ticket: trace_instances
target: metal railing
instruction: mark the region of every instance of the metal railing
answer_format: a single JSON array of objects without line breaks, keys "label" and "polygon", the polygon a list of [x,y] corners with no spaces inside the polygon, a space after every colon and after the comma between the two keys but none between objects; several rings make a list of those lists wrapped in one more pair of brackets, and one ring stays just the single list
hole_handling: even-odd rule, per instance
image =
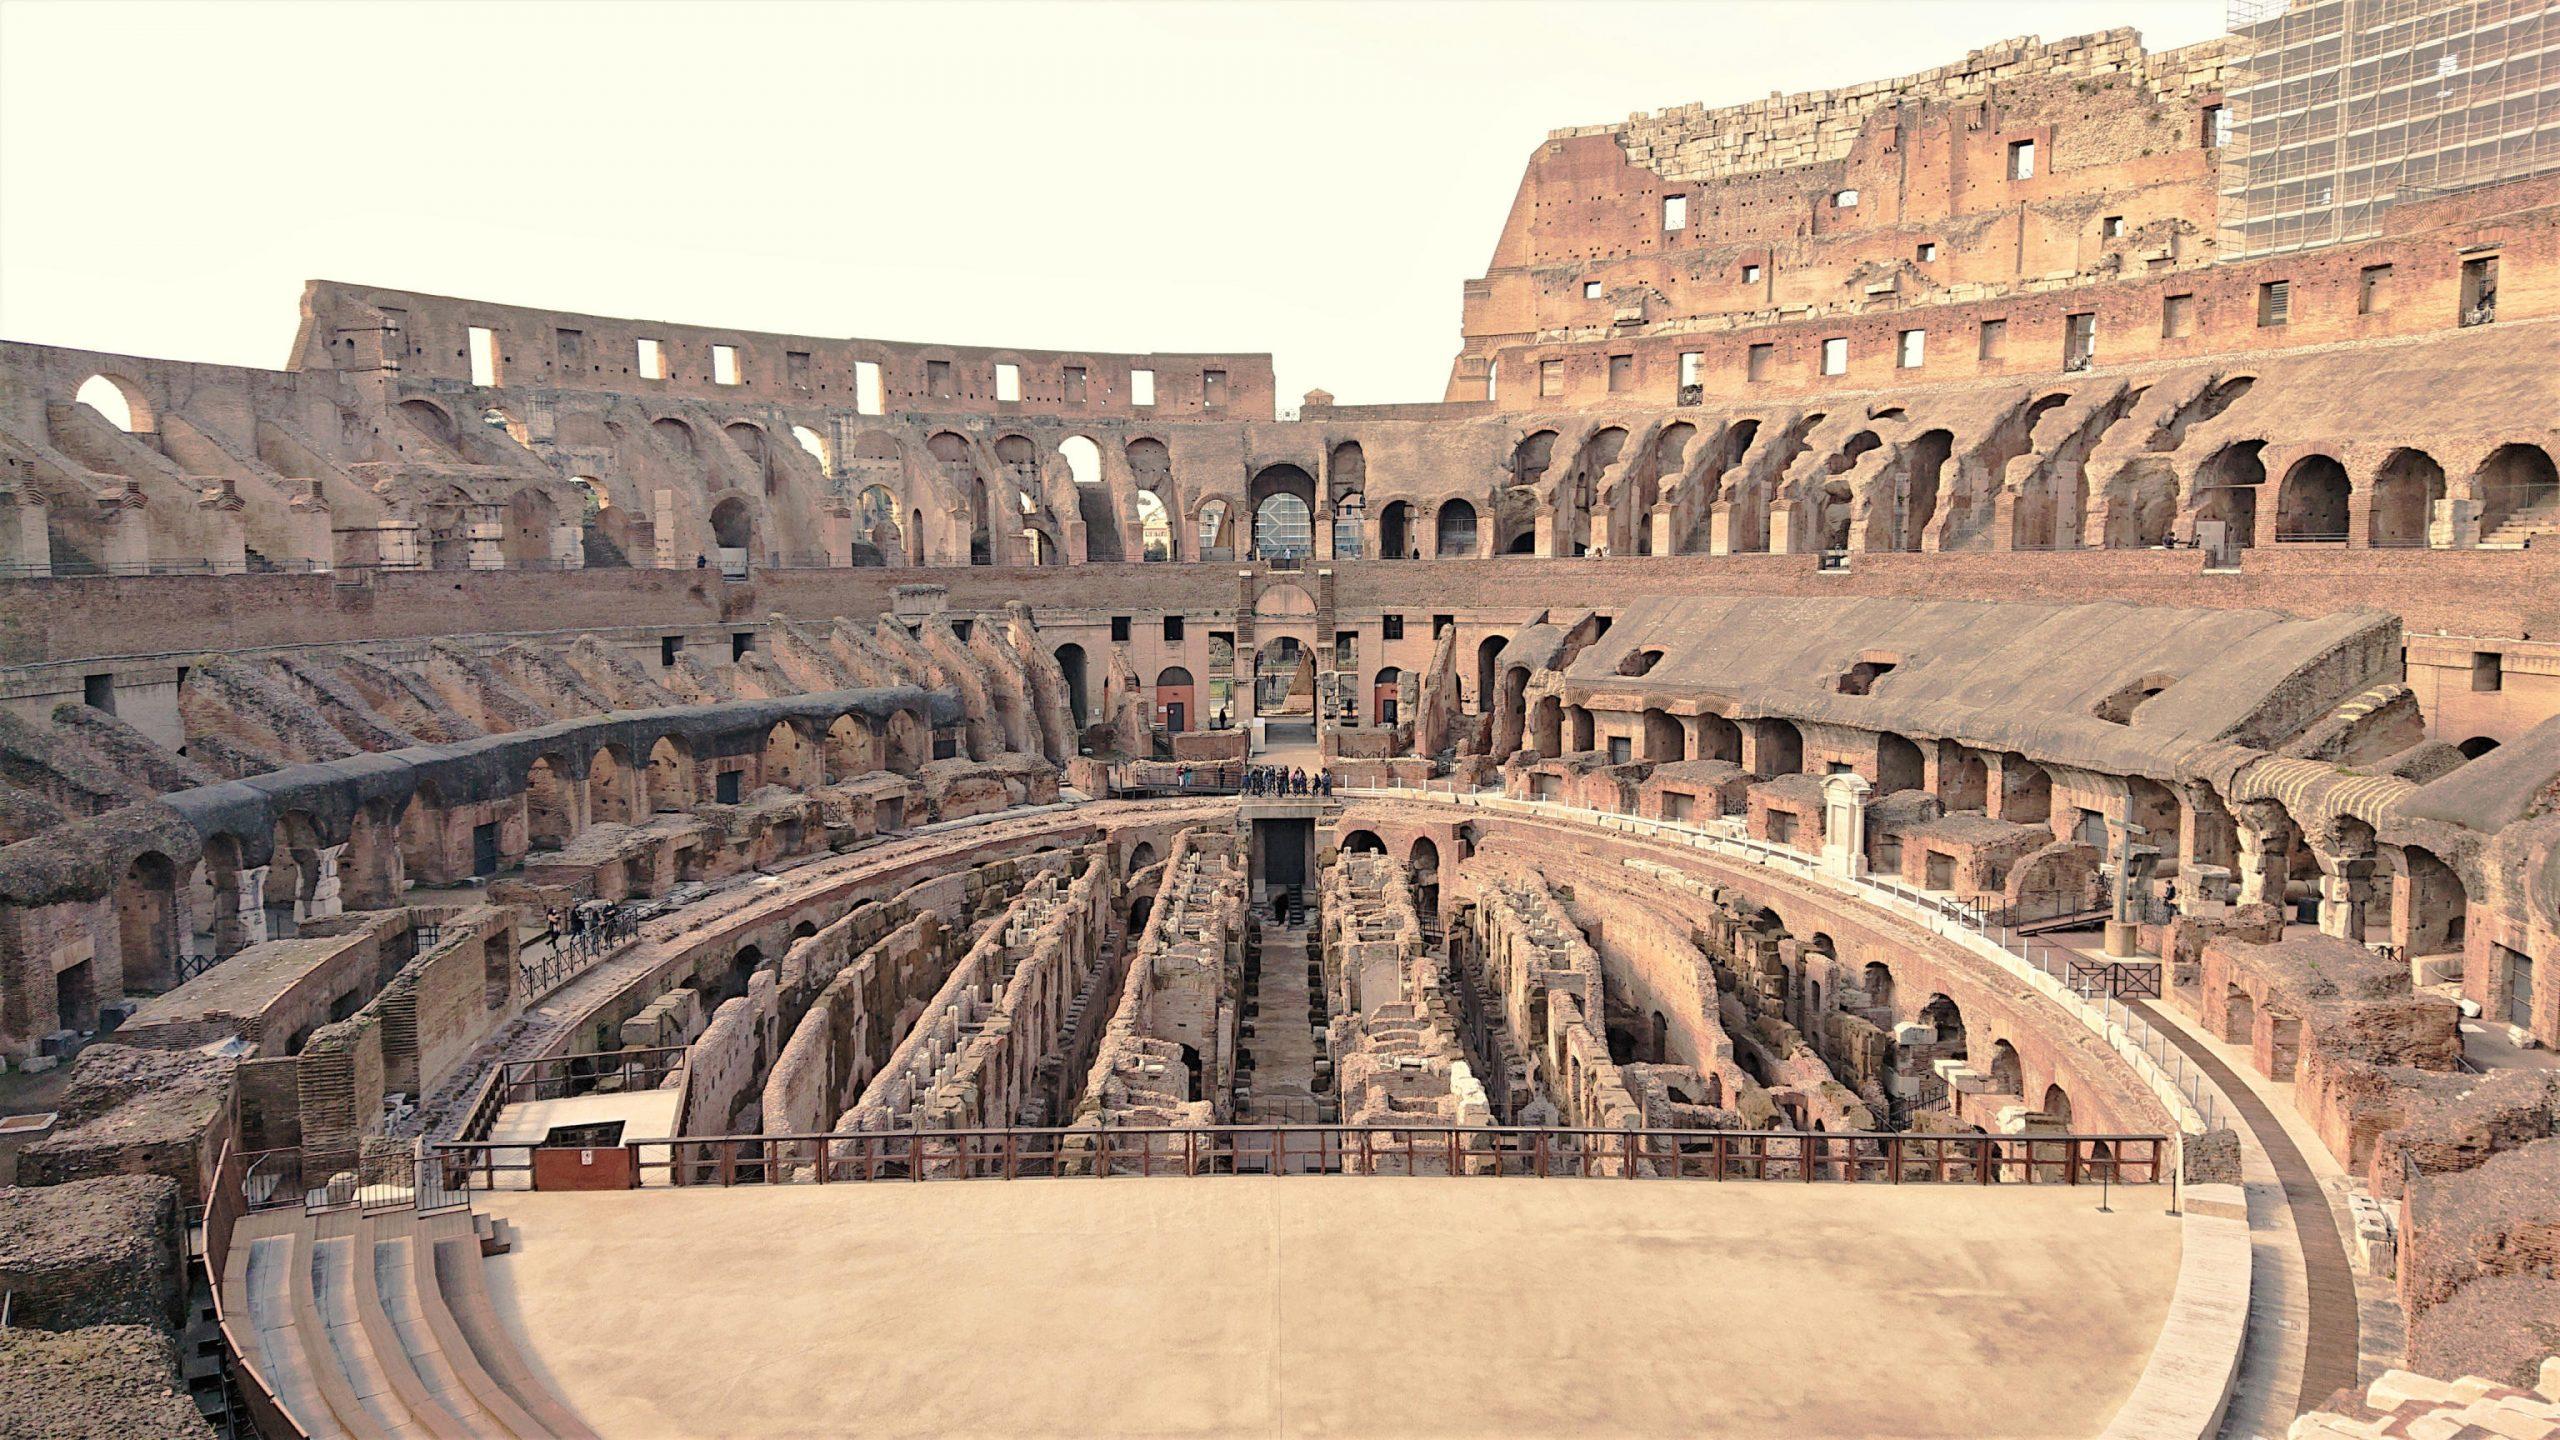
[{"label": "metal railing", "polygon": [[254,1348],[241,1343],[248,1317],[231,1315],[225,1307],[223,1287],[234,1229],[249,1207],[246,1202],[246,1165],[243,1153],[227,1141],[219,1152],[201,1223],[201,1254],[223,1352],[222,1362],[234,1392],[248,1413],[255,1433],[267,1440],[306,1440],[307,1432],[290,1418],[258,1365]]},{"label": "metal railing", "polygon": [[688,1046],[661,1046],[500,1062],[484,1080],[457,1133],[461,1142],[483,1141],[508,1103],[560,1099],[598,1092],[626,1092],[660,1088],[685,1069]]},{"label": "metal railing", "polygon": [[[1064,1127],[695,1137],[630,1141],[641,1187],[1035,1178],[1314,1174],[1797,1182],[1801,1183],[2152,1184],[2169,1179],[2170,1139],[2158,1134],[1952,1134],[1278,1124],[1131,1128]],[[485,1189],[530,1188],[534,1152],[526,1146],[455,1142],[433,1147],[450,1184]]]},{"label": "metal railing", "polygon": [[2024,937],[2011,928],[1991,923],[1979,908],[1954,896],[1917,889],[1898,879],[1866,874],[1850,876],[1826,869],[1815,856],[1737,834],[1721,833],[1692,822],[1672,822],[1566,805],[1557,801],[1518,800],[1495,792],[1458,790],[1453,782],[1445,788],[1419,789],[1385,787],[1341,790],[1343,798],[1429,799],[1530,816],[1546,815],[1654,837],[1695,848],[1739,855],[1873,900],[1888,896],[1935,932],[1982,941],[2050,984],[2057,999],[2078,1001],[2080,1019],[2128,1059],[2138,1053],[2183,1100],[2208,1130],[2218,1125],[2216,1092],[2203,1071],[2122,999],[2093,984],[2074,983],[2069,972],[2077,951]]}]

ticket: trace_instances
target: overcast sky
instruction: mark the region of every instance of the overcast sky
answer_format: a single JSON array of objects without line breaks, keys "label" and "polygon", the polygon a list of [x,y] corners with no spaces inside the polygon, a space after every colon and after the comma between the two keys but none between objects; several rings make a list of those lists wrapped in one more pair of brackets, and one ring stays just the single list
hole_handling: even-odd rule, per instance
[{"label": "overcast sky", "polygon": [[1350,403],[1437,399],[1457,344],[1461,280],[1482,273],[1529,153],[1548,130],[1694,101],[1722,103],[1927,69],[2002,37],[2136,26],[2154,49],[2208,38],[2221,28],[2222,0],[1875,0],[1697,3],[842,3],[107,3],[103,0],[0,0],[0,338],[267,368],[285,363],[303,279],[332,278],[561,310],[818,335],[1050,348],[1273,351],[1284,405],[1317,386]]}]

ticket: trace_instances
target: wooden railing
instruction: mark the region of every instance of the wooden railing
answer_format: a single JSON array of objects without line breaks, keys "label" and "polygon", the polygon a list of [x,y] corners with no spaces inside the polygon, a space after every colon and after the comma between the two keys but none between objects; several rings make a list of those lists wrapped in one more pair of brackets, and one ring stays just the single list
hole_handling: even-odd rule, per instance
[{"label": "wooden railing", "polygon": [[[713,1185],[1176,1175],[1317,1174],[1792,1181],[1801,1183],[2152,1184],[2170,1179],[2171,1151],[2163,1135],[1636,1130],[1287,1124],[1256,1126],[998,1129],[697,1137],[631,1140],[640,1186]],[[436,1145],[446,1185],[481,1189],[532,1188],[532,1149],[480,1141]]]}]

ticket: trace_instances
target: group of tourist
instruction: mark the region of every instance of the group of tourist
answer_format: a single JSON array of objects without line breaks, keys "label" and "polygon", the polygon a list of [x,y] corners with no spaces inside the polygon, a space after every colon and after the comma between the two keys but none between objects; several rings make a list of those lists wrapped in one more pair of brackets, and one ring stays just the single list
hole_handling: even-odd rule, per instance
[{"label": "group of tourist", "polygon": [[547,926],[543,938],[552,942],[558,954],[594,954],[636,937],[640,917],[636,906],[601,900],[579,901],[565,911],[555,906],[546,911]]},{"label": "group of tourist", "polygon": [[1245,795],[1298,796],[1331,796],[1332,784],[1329,773],[1319,771],[1312,774],[1299,767],[1249,767],[1244,773],[1241,788]]}]

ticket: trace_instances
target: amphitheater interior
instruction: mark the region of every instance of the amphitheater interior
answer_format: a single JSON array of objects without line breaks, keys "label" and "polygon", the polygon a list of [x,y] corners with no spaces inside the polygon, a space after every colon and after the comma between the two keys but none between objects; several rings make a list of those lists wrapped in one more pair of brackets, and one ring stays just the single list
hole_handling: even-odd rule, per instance
[{"label": "amphitheater interior", "polygon": [[1283,406],[1267,355],[1055,352],[753,333],[313,281],[279,371],[0,342],[0,1409],[11,1435],[515,1436],[785,1434],[2560,1435],[2560,447],[2560,67],[2560,15],[2537,3],[2380,6],[2471,46],[2464,103],[2506,127],[2493,164],[2355,205],[2261,195],[2292,164],[2272,22],[2156,53],[2129,31],[1997,43],[1920,74],[1555,131],[1530,157],[1437,401]]}]

